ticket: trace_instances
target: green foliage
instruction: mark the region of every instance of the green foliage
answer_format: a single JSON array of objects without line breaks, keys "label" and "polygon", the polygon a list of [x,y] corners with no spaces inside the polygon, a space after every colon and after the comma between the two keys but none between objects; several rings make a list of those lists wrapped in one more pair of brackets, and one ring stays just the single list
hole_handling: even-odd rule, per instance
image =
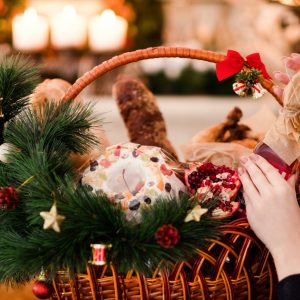
[{"label": "green foliage", "polygon": [[60,104],[48,102],[45,107],[38,108],[37,110],[27,109],[22,112],[23,113],[7,124],[7,129],[5,132],[5,141],[11,143],[24,152],[28,153],[34,145],[38,143],[45,149],[49,149],[54,148],[52,142],[60,143],[65,146],[66,150],[81,153],[85,152],[90,146],[94,145],[98,142],[93,135],[88,131],[96,123],[101,121],[93,115],[91,105],[84,106],[74,102],[69,101]]},{"label": "green foliage", "polygon": [[135,18],[130,25],[129,30],[129,34],[134,40],[134,48],[138,49],[161,45],[162,43],[162,32],[164,21],[163,17],[163,13],[161,1],[157,0],[126,0],[126,4],[127,3],[131,4],[135,12]]},{"label": "green foliage", "polygon": [[253,94],[252,88],[255,83],[257,83],[257,79],[261,72],[260,70],[253,68],[246,70],[242,69],[235,77],[235,81],[238,82],[240,81],[244,83],[246,87],[244,93],[240,95],[242,96],[252,96]]},{"label": "green foliage", "polygon": [[147,85],[151,91],[155,94],[161,94],[188,95],[197,95],[201,94],[210,95],[233,95],[232,86],[232,79],[227,79],[221,82],[218,82],[214,70],[209,70],[201,73],[195,70],[190,66],[185,68],[177,78],[168,78],[164,71],[159,72],[154,74],[146,74]]},{"label": "green foliage", "polygon": [[[47,268],[48,272],[54,276],[58,270],[65,269],[76,272],[82,272],[85,268],[91,254],[90,243],[98,243],[113,244],[109,254],[109,259],[116,265],[121,273],[132,269],[147,275],[151,274],[157,266],[166,267],[171,263],[191,258],[198,247],[203,247],[209,238],[215,238],[219,235],[215,227],[221,223],[213,221],[204,216],[201,222],[193,222],[185,223],[184,219],[189,209],[194,205],[187,195],[179,199],[159,199],[152,208],[143,211],[143,222],[137,223],[127,221],[124,213],[121,207],[112,205],[108,198],[104,195],[93,194],[83,187],[76,188],[71,180],[60,180],[57,192],[57,206],[60,214],[64,215],[66,219],[61,226],[62,231],[58,234],[53,231],[42,231],[42,219],[38,216],[40,211],[49,211],[51,204],[51,197],[48,190],[48,199],[41,197],[41,201],[35,205],[33,199],[26,199],[26,206],[31,206],[30,210],[36,217],[36,224],[28,234],[20,235],[16,231],[4,230],[3,225],[0,231],[0,281],[5,282],[17,283],[35,275],[40,271],[41,264]],[[172,224],[179,229],[181,238],[177,245],[169,249],[161,248],[155,241],[155,233],[163,224]],[[47,191],[41,188],[40,193]]]},{"label": "green foliage", "polygon": [[[54,232],[42,230],[43,219],[38,215],[42,211],[49,211],[53,201],[53,192],[57,193],[57,201],[63,205],[68,206],[78,194],[74,188],[74,179],[65,181],[61,180],[68,174],[75,174],[69,158],[70,152],[78,152],[82,153],[95,144],[95,138],[87,131],[101,121],[93,117],[91,106],[83,106],[70,101],[66,103],[47,103],[43,112],[30,109],[26,109],[15,118],[9,121],[5,133],[5,141],[13,144],[19,149],[9,154],[10,163],[6,165],[0,164],[0,178],[1,186],[11,186],[18,187],[29,178],[33,177],[20,191],[20,202],[17,209],[0,211],[0,281],[8,283],[17,283],[27,281],[38,273],[43,263],[51,270],[57,271],[59,267],[70,267],[74,260],[74,255],[78,259],[77,249],[82,241],[76,242],[80,237],[77,219],[73,224],[73,230],[66,230],[67,235],[73,240],[58,235]],[[85,195],[81,191],[80,196],[85,199]],[[72,220],[71,216],[66,224]],[[71,211],[76,215],[77,211]],[[71,245],[77,244],[75,248]],[[78,229],[74,231],[74,226]],[[68,243],[67,247],[62,247]],[[70,248],[69,252],[65,250]]]},{"label": "green foliage", "polygon": [[32,176],[50,179],[54,174],[61,176],[73,170],[72,165],[68,158],[70,152],[83,153],[87,151],[96,144],[96,138],[88,131],[102,121],[94,116],[90,105],[84,106],[71,101],[61,103],[47,103],[42,110],[35,110],[28,108],[24,109],[22,113],[7,123],[5,134],[5,142],[9,143],[15,146],[17,150],[11,153],[8,158],[11,163],[6,166],[0,176],[0,180],[10,174],[7,184],[19,185]]},{"label": "green foliage", "polygon": [[30,61],[18,55],[19,56],[15,56],[7,58],[3,58],[0,62],[0,111],[3,115],[3,117],[0,116],[0,144],[4,143],[3,142],[3,136],[4,124],[15,116],[28,104],[29,96],[33,91],[40,78],[39,76],[38,69],[32,65]]},{"label": "green foliage", "polygon": [[[208,239],[217,238],[218,234],[217,227],[221,222],[209,219],[207,215],[203,216],[200,222],[191,222],[185,223],[184,220],[189,211],[196,203],[190,199],[188,195],[184,195],[178,199],[160,199],[150,208],[142,210],[142,222],[138,224],[129,224],[113,239],[109,241],[113,246],[110,252],[111,259],[121,272],[124,272],[132,269],[150,276],[157,267],[166,268],[175,263],[181,260],[185,261],[192,258],[198,248],[206,245]],[[180,239],[177,245],[168,249],[160,247],[155,240],[155,234],[158,229],[165,224],[171,224],[179,230],[180,234]]]},{"label": "green foliage", "polygon": [[244,70],[244,69],[239,72],[235,77],[236,82],[237,81],[241,81],[240,80],[253,85],[254,84],[256,83],[258,77],[261,73],[261,71],[257,69],[253,68],[249,69],[251,70]]}]

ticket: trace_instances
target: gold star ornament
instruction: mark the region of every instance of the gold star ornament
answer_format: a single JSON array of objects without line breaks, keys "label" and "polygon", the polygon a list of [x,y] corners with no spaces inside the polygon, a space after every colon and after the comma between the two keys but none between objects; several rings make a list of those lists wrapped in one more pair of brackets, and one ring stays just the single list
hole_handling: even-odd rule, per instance
[{"label": "gold star ornament", "polygon": [[201,218],[201,216],[205,214],[208,210],[207,208],[203,208],[199,205],[197,205],[191,210],[190,210],[184,221],[187,223],[187,222],[194,221],[199,222]]},{"label": "gold star ornament", "polygon": [[57,211],[57,207],[54,203],[49,212],[40,212],[40,216],[44,219],[44,223],[43,228],[44,230],[48,229],[52,229],[57,232],[60,232],[60,227],[61,223],[65,220],[65,216],[59,215]]}]

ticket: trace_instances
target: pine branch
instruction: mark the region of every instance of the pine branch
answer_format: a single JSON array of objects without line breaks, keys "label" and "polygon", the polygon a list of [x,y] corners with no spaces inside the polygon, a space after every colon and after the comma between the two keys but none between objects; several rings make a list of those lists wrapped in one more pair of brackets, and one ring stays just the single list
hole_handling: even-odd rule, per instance
[{"label": "pine branch", "polygon": [[8,171],[7,165],[0,161],[0,186],[7,186],[7,182],[9,181],[9,177],[10,175]]},{"label": "pine branch", "polygon": [[[158,265],[167,267],[174,262],[191,258],[199,247],[204,246],[209,239],[218,237],[217,227],[221,223],[204,217],[200,222],[193,222],[185,223],[184,219],[192,203],[186,195],[180,199],[160,199],[150,208],[143,212],[143,222],[138,224],[127,221],[123,210],[118,206],[112,205],[106,195],[99,195],[91,193],[84,187],[75,188],[70,179],[62,180],[57,179],[59,187],[56,191],[57,195],[57,205],[59,213],[66,217],[61,227],[61,232],[58,234],[51,230],[46,231],[42,230],[43,219],[39,217],[39,210],[48,211],[52,204],[49,193],[49,187],[45,187],[48,191],[48,202],[43,186],[40,191],[40,199],[46,199],[38,203],[39,208],[30,210],[36,217],[36,224],[22,241],[22,245],[17,247],[10,237],[13,232],[1,230],[0,235],[0,262],[12,258],[9,263],[4,264],[6,270],[0,268],[0,282],[9,278],[14,278],[18,265],[23,263],[22,268],[26,268],[30,275],[34,276],[40,269],[41,263],[54,276],[57,271],[63,269],[68,269],[78,272],[82,271],[90,257],[90,243],[97,243],[113,244],[108,256],[114,264],[118,265],[118,269],[121,273],[130,270],[135,270],[149,276]],[[172,224],[180,231],[181,239],[177,245],[169,249],[162,248],[155,242],[155,233],[159,227],[165,224]],[[28,198],[26,204],[31,201],[32,205],[34,201]],[[39,192],[35,189],[35,194]]]},{"label": "pine branch", "polygon": [[[17,208],[0,212],[0,281],[14,283],[23,282],[36,275],[43,263],[50,270],[56,271],[60,268],[77,266],[77,270],[81,270],[90,255],[90,246],[91,230],[74,230],[74,224],[80,224],[80,219],[75,218],[75,222],[66,223],[66,231],[72,239],[65,239],[65,235],[58,236],[55,232],[42,230],[43,221],[39,213],[43,211],[48,211],[53,203],[53,191],[57,194],[59,206],[65,207],[66,214],[72,222],[72,216],[77,214],[77,202],[73,199],[81,198],[98,203],[98,207],[92,207],[88,212],[88,219],[94,220],[93,216],[95,212],[99,211],[99,203],[105,201],[111,221],[116,214],[116,209],[111,205],[106,196],[96,196],[86,197],[86,191],[74,190],[74,180],[73,167],[68,158],[71,152],[84,152],[96,143],[96,138],[88,131],[94,126],[100,125],[101,121],[93,116],[91,105],[85,105],[72,102],[64,103],[49,103],[43,108],[36,110],[28,108],[7,123],[5,134],[6,142],[13,144],[18,149],[8,155],[9,164],[0,164],[0,178],[2,186],[13,186],[17,188],[29,178],[33,176],[33,180],[19,190],[20,201]],[[68,206],[71,202],[75,204],[70,206],[72,210],[68,216]],[[62,180],[67,173],[72,179]],[[82,214],[87,208],[83,204],[89,203],[83,202],[82,207]],[[57,255],[57,259],[53,259],[59,248]],[[118,209],[119,214],[123,214],[122,210]],[[110,229],[115,228],[110,224]],[[100,211],[105,214],[102,208]],[[96,224],[93,229],[97,228]]]},{"label": "pine branch", "polygon": [[7,58],[3,58],[0,62],[0,104],[3,117],[4,118],[0,118],[0,144],[4,143],[3,142],[3,134],[4,124],[19,113],[28,103],[29,99],[29,95],[31,94],[38,83],[40,79],[38,70],[29,60],[22,57],[19,55]]},{"label": "pine branch", "polygon": [[[36,203],[38,209],[31,209],[32,214],[36,215],[36,222],[32,228],[24,221],[28,234],[25,238],[21,236],[13,238],[14,231],[2,229],[0,233],[0,281],[13,280],[19,265],[33,276],[40,270],[41,264],[45,267],[54,275],[58,270],[69,269],[76,273],[82,271],[90,257],[90,243],[98,243],[113,244],[108,256],[114,264],[118,265],[118,269],[121,273],[132,269],[148,276],[159,264],[163,267],[168,267],[172,262],[189,259],[193,256],[198,248],[204,246],[210,238],[218,237],[217,226],[221,223],[204,217],[200,222],[193,222],[185,223],[184,218],[191,207],[191,203],[186,195],[180,199],[160,199],[150,208],[143,212],[143,222],[139,224],[127,221],[123,210],[118,206],[114,206],[105,195],[97,195],[90,192],[84,187],[76,188],[70,180],[66,179],[60,182],[57,192],[57,206],[59,213],[67,217],[61,226],[61,232],[58,234],[51,230],[42,230],[43,219],[39,217],[39,210],[48,211],[52,204],[48,189],[48,200],[43,187],[36,193],[40,193],[40,198],[45,200]],[[155,233],[163,224],[173,224],[180,232],[181,239],[177,245],[169,249],[162,248],[155,242]],[[34,200],[28,197],[25,206],[28,200],[34,207]]]},{"label": "pine branch", "polygon": [[[1,228],[0,233],[0,246],[1,244],[0,253],[0,281],[5,284],[13,286],[26,283],[33,278],[33,273],[38,274],[38,270],[35,270],[36,265],[27,265],[27,262],[25,258],[22,259],[22,255],[27,252],[24,252],[24,247],[28,246],[28,243],[25,237],[22,236],[15,231],[12,230]],[[33,251],[36,256],[38,248]],[[39,268],[40,271],[41,264]],[[23,261],[21,264],[21,260]]]},{"label": "pine branch", "polygon": [[102,120],[95,117],[92,110],[92,106],[88,104],[84,105],[73,102],[64,102],[58,103],[48,102],[44,107],[37,110],[31,109],[26,109],[15,118],[8,123],[5,132],[5,141],[14,145],[22,151],[28,154],[33,146],[38,143],[45,149],[51,149],[55,141],[65,145],[67,151],[83,153],[93,146],[97,144],[97,140],[89,130],[94,127],[100,126]]},{"label": "pine branch", "polygon": [[[117,265],[120,272],[125,272],[132,269],[149,276],[160,265],[161,268],[169,268],[174,263],[181,260],[185,261],[195,255],[197,249],[205,246],[209,239],[216,238],[220,235],[217,228],[222,222],[209,219],[204,215],[200,222],[193,222],[185,223],[184,220],[188,212],[196,203],[190,200],[189,195],[184,195],[180,199],[158,199],[154,205],[150,208],[143,210],[142,218],[143,223],[135,225],[129,224],[124,232],[124,237],[112,239],[111,243],[113,246],[111,250],[111,258],[114,264]],[[161,226],[166,224],[171,224],[179,230],[181,238],[179,242],[176,246],[169,249],[161,248],[156,242],[155,237],[155,233]],[[121,259],[122,256],[127,259]]]},{"label": "pine branch", "polygon": [[47,118],[40,118],[41,113],[31,109],[26,109],[14,119],[8,122],[6,130],[6,140],[16,146],[17,150],[8,154],[9,164],[0,164],[0,176],[1,186],[12,186],[17,188],[29,178],[33,176],[33,180],[20,190],[20,194],[22,210],[26,217],[18,220],[10,226],[13,228],[30,228],[37,223],[40,225],[41,219],[38,213],[43,210],[48,209],[52,202],[50,195],[52,191],[58,189],[57,177],[63,178],[64,174],[74,175],[73,165],[69,159],[69,154],[72,150],[81,151],[86,150],[95,143],[95,138],[90,133],[86,134],[87,130],[93,126],[97,126],[93,122],[100,121],[93,117],[91,105],[84,106],[70,102],[68,103],[55,104],[51,103],[44,108]]}]

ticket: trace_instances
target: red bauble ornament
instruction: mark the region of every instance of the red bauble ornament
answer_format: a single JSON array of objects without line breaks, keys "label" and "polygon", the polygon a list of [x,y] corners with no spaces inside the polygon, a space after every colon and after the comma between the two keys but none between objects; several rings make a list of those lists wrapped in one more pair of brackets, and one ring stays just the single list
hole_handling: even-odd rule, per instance
[{"label": "red bauble ornament", "polygon": [[168,224],[169,225],[164,225],[162,226],[156,231],[155,236],[157,243],[163,248],[170,248],[176,245],[178,242],[180,238],[179,230],[172,225]]},{"label": "red bauble ornament", "polygon": [[37,298],[42,299],[48,299],[52,294],[53,289],[52,285],[48,283],[44,280],[38,280],[33,284],[32,291],[33,293]]},{"label": "red bauble ornament", "polygon": [[16,189],[13,187],[1,187],[0,190],[0,208],[3,209],[12,208],[16,208],[17,203],[19,200],[18,194]]}]

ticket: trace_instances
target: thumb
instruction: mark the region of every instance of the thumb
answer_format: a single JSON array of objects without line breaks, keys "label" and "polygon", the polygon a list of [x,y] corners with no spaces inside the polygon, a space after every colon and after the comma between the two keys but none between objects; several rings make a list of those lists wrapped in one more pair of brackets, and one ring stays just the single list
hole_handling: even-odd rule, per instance
[{"label": "thumb", "polygon": [[273,88],[273,92],[280,98],[284,97],[283,96],[283,89],[278,86],[274,86]]}]

